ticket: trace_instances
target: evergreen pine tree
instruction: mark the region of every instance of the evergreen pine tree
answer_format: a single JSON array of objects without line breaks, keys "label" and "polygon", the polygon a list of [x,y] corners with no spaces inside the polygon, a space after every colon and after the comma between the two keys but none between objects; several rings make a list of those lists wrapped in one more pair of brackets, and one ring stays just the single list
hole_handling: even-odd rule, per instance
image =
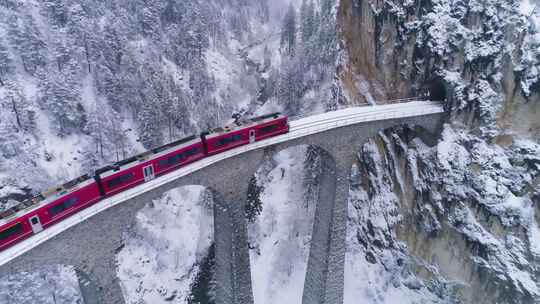
[{"label": "evergreen pine tree", "polygon": [[307,42],[311,37],[313,35],[315,24],[314,25],[315,19],[315,9],[314,4],[312,0],[303,0],[301,8],[301,37],[303,42]]},{"label": "evergreen pine tree", "polygon": [[284,18],[282,27],[281,36],[281,48],[290,56],[294,56],[295,52],[296,40],[297,27],[296,20],[296,13],[292,1],[289,5],[287,12]]},{"label": "evergreen pine tree", "polygon": [[24,70],[31,75],[35,74],[39,67],[43,67],[46,63],[46,58],[45,54],[46,50],[46,43],[43,41],[32,16],[25,13],[19,21],[16,17],[11,20],[10,24],[9,35],[11,40],[11,44],[17,51],[17,53],[21,58]]},{"label": "evergreen pine tree", "polygon": [[7,49],[3,44],[1,39],[0,42],[0,86],[4,86],[7,78],[9,74],[13,69],[13,63],[8,51]]},{"label": "evergreen pine tree", "polygon": [[252,177],[249,182],[247,198],[245,208],[245,215],[247,220],[252,223],[256,220],[258,215],[262,212],[263,204],[260,198],[261,195],[264,190],[264,187],[259,185],[256,178]]}]

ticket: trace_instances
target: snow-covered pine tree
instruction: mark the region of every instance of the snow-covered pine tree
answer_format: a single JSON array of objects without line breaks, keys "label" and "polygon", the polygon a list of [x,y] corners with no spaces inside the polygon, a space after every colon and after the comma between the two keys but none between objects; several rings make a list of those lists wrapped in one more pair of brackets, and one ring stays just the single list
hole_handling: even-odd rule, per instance
[{"label": "snow-covered pine tree", "polygon": [[301,13],[300,21],[301,23],[301,37],[303,42],[308,41],[311,37],[314,31],[315,26],[314,21],[315,23],[315,8],[313,0],[303,0],[302,2],[300,14]]},{"label": "snow-covered pine tree", "polygon": [[73,58],[65,63],[65,67],[61,72],[45,73],[39,75],[42,94],[40,103],[43,108],[51,113],[54,119],[54,126],[58,136],[65,136],[70,134],[76,130],[81,130],[87,124],[87,117],[84,109],[81,103],[80,84],[78,81],[78,66]]},{"label": "snow-covered pine tree", "polygon": [[10,38],[11,45],[14,47],[21,59],[25,71],[31,75],[35,74],[39,67],[43,67],[46,63],[46,45],[42,38],[32,17],[29,13],[24,13],[20,19],[16,16],[12,16],[10,20],[8,34]]},{"label": "snow-covered pine tree", "polygon": [[281,33],[281,47],[285,52],[287,54],[292,57],[295,53],[296,41],[297,30],[296,11],[291,1],[288,7],[287,12],[284,18]]},{"label": "snow-covered pine tree", "polygon": [[247,198],[245,208],[245,215],[247,220],[252,224],[256,220],[258,215],[262,212],[263,206],[260,196],[264,190],[264,187],[258,183],[257,179],[254,175],[250,180],[248,188]]},{"label": "snow-covered pine tree", "polygon": [[279,80],[277,87],[277,96],[279,103],[283,106],[284,112],[290,115],[298,114],[301,108],[300,102],[303,95],[303,72],[301,68],[301,64],[296,57],[282,65],[280,73]]},{"label": "snow-covered pine tree", "polygon": [[161,29],[159,12],[153,9],[153,7],[146,7],[142,9],[141,17],[141,22],[142,32],[146,37],[150,37],[153,39],[159,39],[160,35],[160,27]]},{"label": "snow-covered pine tree", "polygon": [[45,17],[55,26],[60,27],[64,27],[68,21],[67,4],[62,0],[43,0],[41,5],[42,10],[41,14]]},{"label": "snow-covered pine tree", "polygon": [[31,132],[35,127],[36,124],[35,119],[35,113],[31,106],[30,102],[23,93],[20,88],[16,82],[8,82],[6,86],[6,94],[2,103],[3,108],[5,108],[6,112],[10,112],[12,115],[10,120],[15,129],[19,131]]},{"label": "snow-covered pine tree", "polygon": [[143,145],[147,148],[151,148],[159,146],[162,142],[162,138],[159,121],[159,109],[153,104],[159,100],[142,100],[140,110],[138,113],[137,119],[139,126],[139,130],[140,140]]},{"label": "snow-covered pine tree", "polygon": [[6,45],[4,45],[4,40],[0,39],[0,86],[4,86],[9,74],[14,70],[13,61],[11,58]]}]

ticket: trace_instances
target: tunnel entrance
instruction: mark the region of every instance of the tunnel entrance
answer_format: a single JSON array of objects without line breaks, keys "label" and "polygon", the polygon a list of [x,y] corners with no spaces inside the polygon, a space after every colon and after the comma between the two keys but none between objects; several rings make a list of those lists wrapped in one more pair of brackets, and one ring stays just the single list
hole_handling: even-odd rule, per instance
[{"label": "tunnel entrance", "polygon": [[441,78],[437,78],[429,81],[423,86],[425,94],[429,99],[429,100],[436,101],[445,101],[447,98],[447,90],[443,79]]}]

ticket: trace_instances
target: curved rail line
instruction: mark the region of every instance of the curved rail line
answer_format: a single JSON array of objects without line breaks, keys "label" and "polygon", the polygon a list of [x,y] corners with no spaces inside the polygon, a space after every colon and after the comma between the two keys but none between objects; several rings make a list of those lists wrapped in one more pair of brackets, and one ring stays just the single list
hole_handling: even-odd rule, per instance
[{"label": "curved rail line", "polygon": [[5,264],[26,252],[43,243],[73,226],[86,220],[91,217],[119,204],[134,198],[146,192],[223,160],[250,151],[333,129],[365,122],[393,119],[398,119],[443,113],[444,109],[440,103],[428,101],[413,101],[409,102],[385,105],[354,107],[325,113],[294,120],[289,122],[290,128],[288,133],[239,147],[216,155],[210,156],[150,181],[106,199],[77,213],[33,236],[13,246],[6,249],[0,253],[0,266]]}]

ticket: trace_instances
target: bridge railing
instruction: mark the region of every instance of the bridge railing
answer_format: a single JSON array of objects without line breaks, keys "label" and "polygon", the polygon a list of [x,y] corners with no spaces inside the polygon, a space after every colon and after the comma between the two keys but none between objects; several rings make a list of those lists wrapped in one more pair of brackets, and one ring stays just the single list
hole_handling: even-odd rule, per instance
[{"label": "bridge railing", "polygon": [[[350,109],[350,108],[373,107],[379,105],[398,104],[411,102],[416,101],[428,101],[426,97],[419,96],[417,97],[411,97],[407,98],[395,99],[382,100],[376,101],[376,105],[368,105],[370,104],[362,105],[347,105],[339,107],[338,110]],[[307,116],[311,116],[326,113],[333,111],[319,110],[320,111],[315,111],[289,116],[289,120],[295,120],[303,118]]]}]

